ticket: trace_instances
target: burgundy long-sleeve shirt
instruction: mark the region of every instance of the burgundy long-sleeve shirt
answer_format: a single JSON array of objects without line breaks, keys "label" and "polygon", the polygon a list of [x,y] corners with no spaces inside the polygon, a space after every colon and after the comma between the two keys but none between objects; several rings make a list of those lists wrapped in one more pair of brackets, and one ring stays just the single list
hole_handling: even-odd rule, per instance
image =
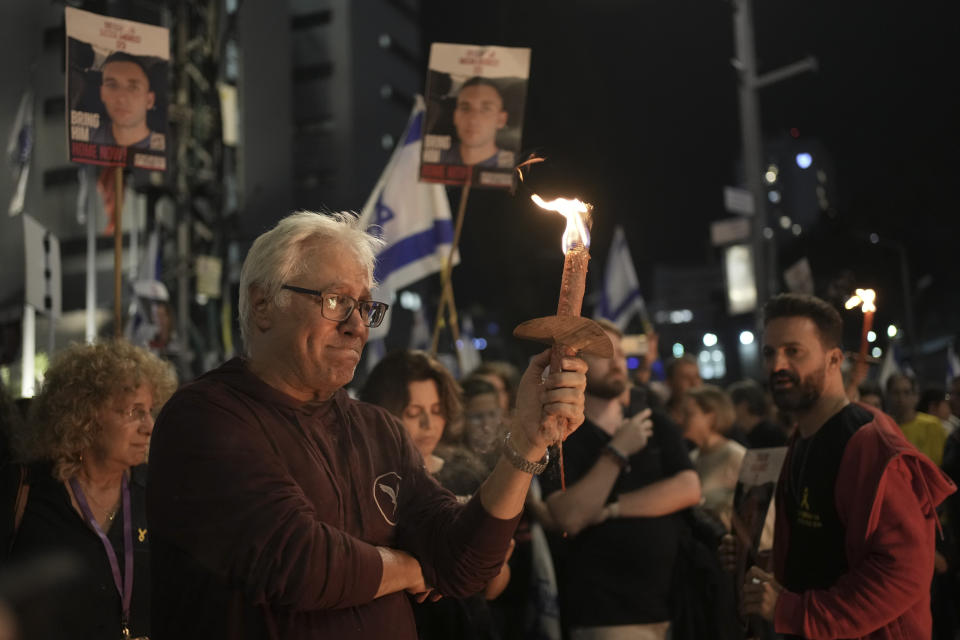
[{"label": "burgundy long-sleeve shirt", "polygon": [[518,519],[500,520],[488,515],[477,498],[463,507],[430,477],[400,423],[380,408],[351,400],[342,389],[327,403],[302,403],[279,392],[255,376],[236,358],[178,391],[161,412],[153,435],[147,501],[153,572],[152,635],[155,639],[332,638],[417,638],[408,597],[402,592],[374,599],[384,570],[376,545],[407,550],[420,560],[426,581],[445,595],[459,597],[478,591],[498,573]]}]

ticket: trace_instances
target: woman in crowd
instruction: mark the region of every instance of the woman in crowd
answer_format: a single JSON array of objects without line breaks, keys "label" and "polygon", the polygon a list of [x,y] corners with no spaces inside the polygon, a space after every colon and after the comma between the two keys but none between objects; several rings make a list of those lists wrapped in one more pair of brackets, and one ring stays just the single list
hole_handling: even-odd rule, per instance
[{"label": "woman in crowd", "polygon": [[502,425],[505,415],[500,404],[498,389],[485,379],[472,375],[462,381],[464,408],[464,427],[462,437],[462,445],[483,460],[487,468],[492,469],[499,456],[499,442],[502,432]]},{"label": "woman in crowd", "polygon": [[487,361],[480,365],[470,374],[470,378],[477,378],[484,379],[495,387],[500,408],[506,416],[514,405],[516,390],[519,384],[520,372],[514,365],[504,361]]},{"label": "woman in crowd", "polygon": [[61,611],[67,625],[59,629],[70,637],[98,639],[149,635],[149,542],[145,511],[145,469],[155,414],[176,388],[176,379],[171,366],[145,350],[119,341],[74,345],[61,352],[47,372],[43,388],[33,403],[27,429],[17,439],[18,458],[28,464],[26,504],[14,537],[11,555],[14,560],[37,563],[56,554],[74,558],[83,587],[68,611]]},{"label": "woman in crowd", "polygon": [[[701,480],[702,507],[720,520],[729,533],[731,529],[734,498],[741,465],[747,450],[742,445],[724,435],[731,427],[735,419],[734,407],[730,396],[721,389],[712,385],[705,385],[687,391],[683,404],[683,427],[684,437],[691,441],[696,448],[691,453],[691,459]],[[760,549],[772,548],[773,510],[772,506],[768,511],[760,544]]]},{"label": "woman in crowd", "polygon": [[360,399],[382,407],[400,419],[414,444],[423,457],[427,469],[443,486],[459,496],[471,496],[486,477],[487,472],[475,457],[459,446],[438,446],[448,426],[462,420],[462,405],[459,386],[450,373],[435,359],[424,352],[412,350],[397,350],[384,357],[371,372],[360,395]]},{"label": "woman in crowd", "polygon": [[[438,446],[446,427],[451,423],[462,419],[462,405],[459,386],[450,373],[434,358],[422,351],[400,350],[389,353],[372,370],[360,395],[361,400],[383,407],[401,420],[411,439],[423,457],[427,469],[440,484],[458,496],[466,498],[478,490],[489,471],[472,453],[457,445]],[[493,640],[500,638],[485,600],[495,598],[505,587],[510,578],[506,562],[500,575],[492,581],[483,594],[460,600],[447,598],[413,605],[419,637],[423,640],[446,638],[464,638],[470,640]]]},{"label": "woman in crowd", "polygon": [[718,517],[729,531],[735,490],[741,464],[746,451],[745,447],[723,435],[734,424],[735,414],[731,399],[724,391],[710,384],[687,391],[683,407],[683,435],[697,447],[690,455],[701,481],[703,501],[702,506]]}]

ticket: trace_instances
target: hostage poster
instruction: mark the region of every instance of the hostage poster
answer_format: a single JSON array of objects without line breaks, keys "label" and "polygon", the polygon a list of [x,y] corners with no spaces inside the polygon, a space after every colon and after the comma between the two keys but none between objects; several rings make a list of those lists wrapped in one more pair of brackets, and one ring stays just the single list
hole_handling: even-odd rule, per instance
[{"label": "hostage poster", "polygon": [[435,43],[431,46],[426,87],[426,111],[420,181],[463,185],[471,169],[475,171],[472,184],[476,186],[509,188],[513,185],[514,171],[520,153],[523,116],[529,77],[530,49],[443,43]]},{"label": "hostage poster", "polygon": [[66,116],[70,161],[107,166],[119,166],[162,171],[166,169],[168,82],[170,54],[168,29],[146,24],[104,16],[69,7],[65,11],[66,41]]},{"label": "hostage poster", "polygon": [[742,584],[746,570],[753,564],[762,564],[759,560],[758,553],[762,534],[768,521],[768,511],[771,507],[778,478],[786,456],[787,447],[748,449],[742,462],[734,497],[734,507],[732,521],[732,532],[738,539],[738,551],[736,576],[737,584]]}]

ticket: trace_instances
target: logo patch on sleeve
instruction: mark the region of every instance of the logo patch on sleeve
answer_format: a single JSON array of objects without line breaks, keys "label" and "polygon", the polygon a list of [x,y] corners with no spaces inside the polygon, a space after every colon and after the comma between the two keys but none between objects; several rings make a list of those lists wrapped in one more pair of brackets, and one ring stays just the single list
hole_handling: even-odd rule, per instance
[{"label": "logo patch on sleeve", "polygon": [[386,522],[392,526],[396,526],[396,513],[397,515],[400,486],[402,478],[396,472],[389,472],[379,476],[374,480],[373,487],[373,496],[379,510]]}]

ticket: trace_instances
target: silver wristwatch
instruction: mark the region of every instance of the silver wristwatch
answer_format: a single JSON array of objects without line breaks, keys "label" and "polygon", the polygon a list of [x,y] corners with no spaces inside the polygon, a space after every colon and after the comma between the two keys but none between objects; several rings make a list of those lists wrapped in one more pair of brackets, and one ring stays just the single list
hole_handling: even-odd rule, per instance
[{"label": "silver wristwatch", "polygon": [[511,433],[508,431],[504,436],[501,450],[506,459],[516,468],[522,472],[537,475],[541,474],[546,468],[549,461],[549,451],[545,452],[544,456],[540,461],[535,463],[528,460],[524,457],[516,450],[511,441]]}]

